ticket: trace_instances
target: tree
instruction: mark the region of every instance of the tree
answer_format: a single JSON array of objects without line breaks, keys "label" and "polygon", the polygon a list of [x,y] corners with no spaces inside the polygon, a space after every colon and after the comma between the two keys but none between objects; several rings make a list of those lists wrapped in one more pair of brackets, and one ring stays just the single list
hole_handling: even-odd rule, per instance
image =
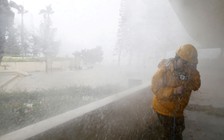
[{"label": "tree", "polygon": [[41,41],[41,37],[37,34],[32,34],[31,41],[33,43],[31,47],[31,52],[32,56],[40,56],[42,54]]},{"label": "tree", "polygon": [[7,31],[5,45],[6,47],[4,49],[4,53],[5,55],[16,56],[20,56],[21,52],[19,37],[18,29],[17,29],[13,27],[11,27],[10,29],[9,27],[8,33]]},{"label": "tree", "polygon": [[73,53],[74,58],[74,62],[73,67],[77,68],[75,69],[79,69],[81,68],[81,64],[86,65],[94,65],[96,63],[102,62],[103,58],[103,54],[102,47],[98,46],[92,49],[84,49],[80,51],[77,51]]},{"label": "tree", "polygon": [[101,62],[103,59],[103,52],[101,47],[99,45],[98,47],[91,49],[85,49],[81,51],[81,55],[83,62],[87,64],[92,64],[90,65],[97,63],[97,62]]},{"label": "tree", "polygon": [[12,11],[9,3],[8,0],[0,0],[0,63],[1,61],[3,56],[5,45],[6,39],[6,35],[8,31],[8,30],[13,24],[14,17],[14,13]]},{"label": "tree", "polygon": [[24,42],[24,22],[23,24],[24,13],[25,15],[28,11],[24,9],[25,8],[21,5],[19,5],[12,1],[10,1],[10,6],[16,9],[21,16],[21,20],[20,33],[20,48],[24,50],[22,52],[24,57],[25,56],[27,55],[27,51],[28,47],[29,47],[27,43]]},{"label": "tree", "polygon": [[57,52],[58,54],[59,41],[55,41],[54,37],[55,37],[56,30],[57,29],[52,27],[52,22],[50,17],[54,12],[51,7],[51,5],[50,5],[45,8],[47,9],[42,9],[39,14],[42,14],[43,16],[43,21],[40,26],[40,32],[42,44],[42,51],[45,56],[56,56]]},{"label": "tree", "polygon": [[40,40],[39,44],[45,57],[46,65],[46,70],[47,72],[50,68],[51,70],[52,61],[51,59],[57,55],[58,51],[58,50],[60,43],[59,41],[55,41],[54,37],[57,29],[52,27],[52,22],[50,17],[54,12],[51,6],[52,5],[50,5],[45,8],[47,9],[42,9],[39,14],[42,15],[43,15],[43,21],[40,25]]},{"label": "tree", "polygon": [[21,28],[19,25],[16,29],[16,27],[10,27],[6,35],[5,46],[4,51],[4,55],[15,56],[37,56],[41,54],[41,51],[39,46],[39,39],[37,39],[38,37],[34,33],[30,33],[29,31],[24,29],[23,34],[23,44],[22,46],[21,37]]}]

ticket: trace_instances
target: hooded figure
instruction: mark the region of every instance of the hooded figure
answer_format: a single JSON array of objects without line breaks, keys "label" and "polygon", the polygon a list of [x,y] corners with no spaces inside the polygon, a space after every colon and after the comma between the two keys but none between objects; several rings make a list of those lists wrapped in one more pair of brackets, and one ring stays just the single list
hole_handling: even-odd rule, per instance
[{"label": "hooded figure", "polygon": [[182,140],[182,133],[185,128],[183,112],[189,101],[191,93],[199,89],[201,84],[200,75],[197,69],[198,59],[197,51],[195,47],[191,44],[187,44],[180,47],[176,52],[176,56],[173,58],[163,60],[159,63],[157,72],[153,76],[151,85],[151,89],[154,95],[153,100],[153,108],[155,112],[156,112],[161,123],[164,128],[164,136],[163,134],[164,139],[168,139]]}]

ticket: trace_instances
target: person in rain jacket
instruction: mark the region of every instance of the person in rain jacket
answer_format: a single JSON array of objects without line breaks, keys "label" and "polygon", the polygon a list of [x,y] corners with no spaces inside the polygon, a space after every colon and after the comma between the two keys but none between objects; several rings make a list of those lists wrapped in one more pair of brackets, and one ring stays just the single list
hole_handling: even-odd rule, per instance
[{"label": "person in rain jacket", "polygon": [[157,72],[153,76],[151,85],[151,89],[154,95],[153,100],[153,108],[155,112],[156,112],[160,122],[164,129],[163,139],[169,139],[182,140],[182,133],[185,128],[184,117],[183,112],[189,101],[192,91],[197,91],[200,87],[201,83],[199,71],[197,70],[198,58],[197,50],[193,45],[189,44],[185,44],[179,48],[176,52],[176,57],[168,59],[164,59],[159,63]]}]

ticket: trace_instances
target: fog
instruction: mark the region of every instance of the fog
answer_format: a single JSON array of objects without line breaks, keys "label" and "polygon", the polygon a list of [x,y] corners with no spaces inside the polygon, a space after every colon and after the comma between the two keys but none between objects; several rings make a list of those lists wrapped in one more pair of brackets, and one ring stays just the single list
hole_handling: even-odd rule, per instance
[{"label": "fog", "polygon": [[[88,0],[65,0],[67,1],[44,0],[33,2],[26,0],[17,0],[16,3],[23,5],[28,12],[24,16],[24,23],[26,27],[33,32],[37,32],[43,17],[39,14],[40,10],[46,8],[46,6],[51,5],[54,12],[51,17],[52,22],[53,26],[57,29],[56,37],[60,40],[61,44],[58,55],[63,56],[72,56],[72,52],[86,48],[92,48],[98,46],[102,46],[105,52],[106,53],[104,57],[106,60],[113,56],[107,52],[112,52],[116,42],[116,38],[118,25],[120,0],[111,1],[99,0],[90,1]],[[20,25],[20,15],[16,15],[16,23]]]},{"label": "fog", "polygon": [[[103,71],[103,67],[107,69],[103,80],[99,80],[103,84],[108,84],[109,75],[116,75],[114,71],[117,69],[118,79],[114,78],[112,84],[116,83],[128,86],[128,80],[139,80],[143,82],[150,82],[151,75],[156,70],[157,64],[161,59],[171,57],[175,55],[175,51],[180,44],[189,43],[198,44],[188,34],[185,30],[168,1],[145,1],[137,2],[139,1],[127,2],[118,0],[114,1],[97,0],[93,1],[86,0],[66,1],[50,1],[52,0],[34,2],[23,0],[17,0],[16,3],[23,6],[26,12],[23,16],[23,28],[24,36],[31,34],[43,36],[40,32],[40,26],[44,21],[43,14],[40,14],[40,11],[50,5],[53,11],[50,15],[50,27],[55,30],[52,39],[59,43],[55,57],[69,58],[73,60],[59,62],[53,59],[51,66],[45,66],[51,69],[67,71],[68,74],[55,74],[66,78],[50,76],[48,81],[54,81],[47,84],[42,83],[38,84],[41,80],[32,77],[32,75],[26,79],[33,79],[32,83],[37,83],[33,85],[26,84],[29,80],[24,80],[24,85],[20,82],[12,87],[16,90],[47,89],[47,85],[52,88],[64,87],[79,84],[73,80],[68,83],[59,81],[56,79],[64,79],[68,78],[69,72],[68,71],[79,65],[87,70],[90,64],[83,64],[87,62],[77,62],[76,55],[74,59],[74,53],[80,53],[85,49],[91,49],[100,46],[103,51],[102,61],[96,63],[95,68]],[[12,65],[10,70],[15,69],[26,72],[33,71],[44,71],[44,64],[30,64],[30,68],[21,64],[21,66],[16,65]],[[16,9],[12,9],[15,13],[14,26],[20,30],[22,21],[21,16]],[[85,82],[81,80],[81,83],[99,83],[93,81],[98,78],[91,77]],[[95,77],[99,77],[98,74],[93,74]],[[40,53],[39,57],[45,56]],[[33,57],[30,53],[29,57]],[[87,77],[85,73],[83,77]],[[96,84],[91,85],[96,87]]]},{"label": "fog", "polygon": [[[40,0],[36,1],[24,0],[15,0],[10,8],[13,13],[13,24],[9,22],[4,35],[5,40],[3,44],[4,51],[0,69],[0,101],[1,109],[0,136],[22,128],[46,120],[45,124],[51,124],[51,117],[55,117],[59,120],[67,120],[66,124],[72,120],[78,132],[74,135],[84,140],[93,135],[92,139],[132,138],[141,139],[148,137],[156,139],[153,135],[159,135],[160,132],[153,128],[153,133],[148,134],[148,125],[153,125],[148,122],[152,115],[151,100],[153,95],[149,88],[152,77],[158,67],[158,63],[163,59],[172,58],[176,55],[176,51],[181,45],[189,43],[194,45],[197,49],[199,62],[197,68],[200,73],[202,85],[200,89],[192,94],[191,99],[185,113],[187,117],[184,138],[191,139],[219,139],[224,137],[224,133],[220,131],[215,132],[212,128],[223,129],[223,89],[223,82],[224,78],[222,73],[224,69],[223,58],[223,29],[219,28],[223,26],[222,8],[206,1],[200,10],[200,4],[192,2],[186,3],[182,1],[168,0],[83,0]],[[217,15],[213,18],[206,19],[206,13],[202,12],[207,5],[207,13]],[[131,133],[142,137],[132,137]],[[56,133],[52,139],[59,138]],[[70,111],[75,112],[70,114],[65,114]],[[75,117],[69,120],[71,116]]]}]

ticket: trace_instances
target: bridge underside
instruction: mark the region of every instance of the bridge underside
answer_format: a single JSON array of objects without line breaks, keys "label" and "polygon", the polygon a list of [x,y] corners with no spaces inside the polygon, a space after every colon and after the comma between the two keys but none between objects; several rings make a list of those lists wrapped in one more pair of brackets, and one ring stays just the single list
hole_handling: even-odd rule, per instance
[{"label": "bridge underside", "polygon": [[220,0],[196,0],[198,1],[192,0],[170,0],[170,2],[172,6],[179,18],[181,22],[192,38],[199,42],[203,48],[224,48],[224,39],[223,41],[224,33],[224,1]]}]

